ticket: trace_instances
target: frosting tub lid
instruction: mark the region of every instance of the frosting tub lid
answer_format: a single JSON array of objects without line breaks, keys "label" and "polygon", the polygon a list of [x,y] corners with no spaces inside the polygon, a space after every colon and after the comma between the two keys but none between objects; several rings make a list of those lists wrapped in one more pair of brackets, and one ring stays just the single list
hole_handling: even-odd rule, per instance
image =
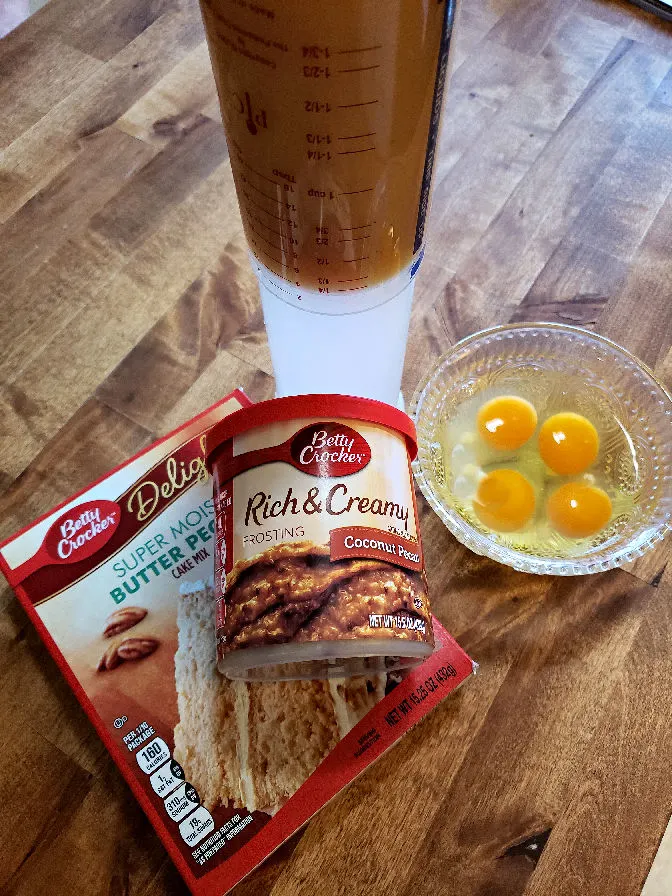
[{"label": "frosting tub lid", "polygon": [[213,427],[206,436],[205,451],[207,468],[212,472],[212,464],[221,446],[234,437],[255,428],[277,422],[295,419],[308,419],[330,417],[375,423],[404,435],[411,460],[415,458],[417,449],[415,425],[410,417],[398,408],[376,400],[337,394],[309,394],[284,397],[261,402],[233,413]]}]

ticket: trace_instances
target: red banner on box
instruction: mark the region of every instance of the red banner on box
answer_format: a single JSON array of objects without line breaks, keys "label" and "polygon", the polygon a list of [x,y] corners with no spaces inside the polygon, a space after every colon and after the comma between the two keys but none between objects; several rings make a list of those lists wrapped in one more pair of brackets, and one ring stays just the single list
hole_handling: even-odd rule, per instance
[{"label": "red banner on box", "polygon": [[[54,523],[36,554],[15,570],[10,570],[7,576],[12,587],[21,583],[33,603],[37,604],[60,592],[102,565],[105,561],[122,549],[188,488],[195,483],[207,481],[208,475],[204,459],[204,435],[200,433],[182,444],[168,458],[163,458],[114,501],[101,502],[115,508],[116,517],[108,532],[101,533],[93,546],[103,543],[105,547],[91,551],[71,548],[68,557],[60,556],[55,548],[50,549],[50,544],[67,533],[62,526],[72,518],[92,510],[89,505],[97,502],[85,502],[72,508]],[[99,524],[94,522],[89,527]]]}]

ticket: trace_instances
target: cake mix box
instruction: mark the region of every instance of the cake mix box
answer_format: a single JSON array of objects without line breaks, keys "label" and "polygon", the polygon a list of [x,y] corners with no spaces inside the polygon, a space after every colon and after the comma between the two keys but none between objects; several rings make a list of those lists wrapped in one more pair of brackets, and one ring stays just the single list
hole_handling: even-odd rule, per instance
[{"label": "cake mix box", "polygon": [[205,434],[222,418],[251,402],[238,390],[0,545],[0,566],[194,895],[218,896],[227,892],[473,672],[473,663],[435,619],[436,651],[414,669],[323,681],[233,682],[217,672],[213,576],[216,521],[211,482],[204,460]]}]

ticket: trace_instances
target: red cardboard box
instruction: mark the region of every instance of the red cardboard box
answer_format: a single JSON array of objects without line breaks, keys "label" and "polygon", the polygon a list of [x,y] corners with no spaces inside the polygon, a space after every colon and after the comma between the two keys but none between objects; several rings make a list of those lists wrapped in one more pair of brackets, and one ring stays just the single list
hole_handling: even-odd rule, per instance
[{"label": "red cardboard box", "polygon": [[435,619],[437,650],[413,671],[323,682],[232,683],[217,673],[212,582],[214,517],[211,482],[204,464],[204,436],[215,423],[250,401],[238,390],[4,542],[0,549],[0,566],[192,892],[201,896],[223,896],[474,671],[472,661]]}]

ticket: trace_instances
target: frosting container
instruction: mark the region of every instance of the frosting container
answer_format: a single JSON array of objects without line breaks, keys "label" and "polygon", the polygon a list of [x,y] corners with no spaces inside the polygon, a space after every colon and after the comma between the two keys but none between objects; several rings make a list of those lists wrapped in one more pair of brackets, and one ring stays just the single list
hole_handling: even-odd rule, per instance
[{"label": "frosting container", "polygon": [[206,462],[213,476],[216,523],[215,578],[216,626],[219,670],[230,678],[251,680],[344,677],[371,671],[390,671],[416,665],[435,647],[410,464],[416,453],[415,427],[410,418],[399,409],[374,400],[327,394],[284,397],[261,403],[232,414],[207,433]]}]

